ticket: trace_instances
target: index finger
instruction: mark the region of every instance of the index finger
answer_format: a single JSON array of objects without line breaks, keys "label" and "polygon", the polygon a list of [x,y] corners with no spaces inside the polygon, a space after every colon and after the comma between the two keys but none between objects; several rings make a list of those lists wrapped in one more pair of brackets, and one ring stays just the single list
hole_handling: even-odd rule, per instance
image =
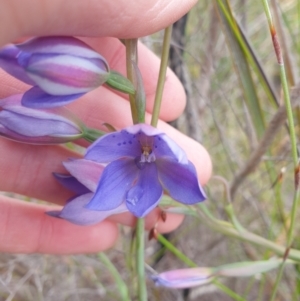
[{"label": "index finger", "polygon": [[9,0],[11,1],[0,0],[1,5],[0,16],[2,24],[0,28],[0,46],[12,41],[20,36],[61,35],[102,36],[112,36],[120,38],[128,38],[144,36],[155,32],[165,27],[174,22],[190,10],[197,0],[175,0],[171,1],[167,0],[144,0],[134,1],[122,0],[110,1],[106,0],[98,1],[64,0]]}]

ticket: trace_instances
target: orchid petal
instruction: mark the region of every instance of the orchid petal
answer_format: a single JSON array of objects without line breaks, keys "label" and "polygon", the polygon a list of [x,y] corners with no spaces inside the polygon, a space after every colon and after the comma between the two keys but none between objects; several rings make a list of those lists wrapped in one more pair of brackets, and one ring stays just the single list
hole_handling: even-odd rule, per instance
[{"label": "orchid petal", "polygon": [[110,133],[102,137],[92,144],[87,150],[85,157],[87,159],[96,161],[104,163],[113,161],[124,157],[135,158],[141,154],[141,146],[136,135],[128,133],[126,130]]},{"label": "orchid petal", "polygon": [[155,154],[156,158],[164,157],[168,157],[175,160],[179,163],[184,164],[188,164],[188,159],[185,152],[184,151],[181,147],[165,134],[163,134],[154,137],[153,147],[153,151]]},{"label": "orchid petal", "polygon": [[76,179],[75,177],[68,175],[57,173],[53,173],[53,175],[59,183],[65,187],[66,188],[73,192],[77,195],[82,195],[90,192],[90,190]]},{"label": "orchid petal", "polygon": [[135,216],[139,217],[143,217],[149,213],[158,203],[162,195],[163,191],[162,187],[158,180],[157,171],[156,165],[146,163],[140,171],[137,183],[127,192],[126,199],[126,203],[127,207]]},{"label": "orchid petal", "polygon": [[209,268],[192,268],[188,269],[181,269],[164,272],[157,275],[152,275],[151,278],[155,282],[156,286],[162,286],[170,288],[187,288],[202,285],[211,282],[213,279],[213,270]]},{"label": "orchid petal", "polygon": [[124,200],[127,192],[131,187],[136,180],[139,174],[139,170],[136,166],[133,159],[119,159],[108,164],[105,168],[99,182],[95,195],[86,207],[87,208],[93,210],[110,210],[115,208],[119,206]]},{"label": "orchid petal", "polygon": [[18,62],[17,58],[20,52],[20,51],[17,47],[13,45],[10,45],[5,47],[0,50],[0,67],[6,71],[6,72],[20,80],[30,85],[35,85],[34,81],[28,77],[28,76],[24,70],[18,63]]},{"label": "orchid petal", "polygon": [[93,195],[93,193],[88,193],[75,198],[69,201],[64,207],[61,211],[55,211],[45,212],[49,215],[61,218],[67,220],[72,223],[80,225],[92,225],[100,222],[111,215],[120,213],[128,211],[124,203],[120,204],[118,207],[113,210],[105,211],[93,211],[85,208],[86,204],[89,202]]},{"label": "orchid petal", "polygon": [[50,108],[58,106],[62,106],[69,103],[78,98],[82,96],[84,93],[77,94],[71,95],[56,96],[48,94],[44,92],[39,88],[38,87],[34,87],[24,93],[22,100],[22,105],[26,107],[42,109],[45,108]]},{"label": "orchid petal", "polygon": [[101,175],[105,167],[101,164],[96,162],[83,159],[76,159],[78,160],[73,160],[65,162],[62,163],[65,167],[70,173],[73,176],[82,184],[87,187],[90,191],[95,192]]},{"label": "orchid petal", "polygon": [[191,162],[187,164],[181,164],[173,160],[166,158],[161,158],[156,161],[157,164],[159,180],[166,191],[168,192],[171,197],[180,202],[186,204],[194,204],[203,201],[206,197],[205,193],[201,187],[198,182],[197,174],[195,168]]}]

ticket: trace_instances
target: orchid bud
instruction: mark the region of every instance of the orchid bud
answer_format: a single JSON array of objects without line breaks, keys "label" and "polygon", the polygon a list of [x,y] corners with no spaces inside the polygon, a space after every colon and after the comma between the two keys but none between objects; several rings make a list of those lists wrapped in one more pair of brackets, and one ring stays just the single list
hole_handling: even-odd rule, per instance
[{"label": "orchid bud", "polygon": [[213,270],[209,268],[191,268],[187,269],[181,269],[164,272],[156,275],[152,275],[151,278],[155,282],[156,286],[162,286],[170,288],[187,288],[201,285],[209,283],[213,280]]},{"label": "orchid bud", "polygon": [[38,110],[25,107],[21,105],[21,101],[23,94],[17,94],[4,99],[0,100],[0,135],[16,141],[33,144],[55,144],[68,142],[80,138],[84,135],[84,125],[69,111],[65,107],[57,108]]},{"label": "orchid bud", "polygon": [[28,107],[41,108],[45,108],[63,105],[78,98],[84,94],[98,87],[107,81],[109,77],[109,66],[105,59],[99,54],[83,42],[73,37],[38,37],[30,40],[22,44],[5,46],[0,52],[0,66],[6,71],[17,78],[25,82],[35,86],[25,93],[22,100],[22,104]]}]

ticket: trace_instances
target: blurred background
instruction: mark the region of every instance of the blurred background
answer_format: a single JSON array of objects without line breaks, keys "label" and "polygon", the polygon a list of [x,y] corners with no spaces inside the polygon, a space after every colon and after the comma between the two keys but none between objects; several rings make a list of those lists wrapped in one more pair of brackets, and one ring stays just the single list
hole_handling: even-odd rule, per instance
[{"label": "blurred background", "polygon": [[[206,187],[208,197],[205,206],[216,219],[231,222],[233,217],[226,210],[231,203],[235,217],[244,228],[279,245],[285,246],[294,191],[293,168],[289,131],[284,108],[279,70],[262,1],[254,0],[243,0],[217,1],[202,1],[174,25],[170,58],[170,66],[181,80],[185,88],[188,100],[185,113],[171,124],[204,145],[211,155],[214,169],[212,178]],[[16,255],[0,254],[0,301],[87,301],[136,300],[136,280],[133,272],[130,253],[132,230],[120,226],[121,233],[118,245],[104,254],[68,256],[32,255]],[[276,256],[272,249],[243,238],[243,234],[231,236],[200,213],[198,216],[188,214],[180,228],[165,237],[174,245],[199,266],[212,267],[233,262],[263,260]],[[269,300],[274,286],[277,270],[247,278],[220,278],[217,285],[213,283],[187,290],[172,290],[156,287],[149,278],[148,285],[149,300],[174,300],[178,301],[199,300],[250,300]],[[300,120],[298,79],[300,55],[300,1],[294,0],[269,1],[283,54],[294,113],[297,134]],[[146,243],[146,262],[158,272],[187,266],[154,239]],[[299,300],[299,274],[297,266],[286,266],[275,300]],[[161,50],[163,32],[141,39],[150,48],[159,55]],[[293,248],[300,249],[298,224],[295,229]]]}]

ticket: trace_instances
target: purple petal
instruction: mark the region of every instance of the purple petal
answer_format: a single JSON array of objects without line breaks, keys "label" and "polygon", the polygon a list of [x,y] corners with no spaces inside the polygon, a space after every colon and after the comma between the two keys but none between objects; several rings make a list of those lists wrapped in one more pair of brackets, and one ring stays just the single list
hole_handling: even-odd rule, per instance
[{"label": "purple petal", "polygon": [[119,205],[118,207],[113,210],[105,211],[93,211],[85,208],[86,204],[89,202],[93,195],[93,193],[88,193],[75,198],[69,201],[64,207],[61,211],[55,211],[45,212],[49,215],[67,220],[72,223],[80,225],[92,225],[100,222],[111,215],[120,213],[128,211],[124,203]]},{"label": "purple petal", "polygon": [[[102,85],[108,78],[109,74],[104,61],[101,59],[90,59],[64,54],[32,54],[28,59],[25,52],[18,57],[19,64],[23,66],[30,78],[45,92],[52,95],[64,95],[84,93],[88,92]],[[25,59],[22,58],[25,54]]]},{"label": "purple petal", "polygon": [[149,213],[158,203],[162,195],[163,191],[162,187],[158,180],[157,169],[155,163],[146,163],[140,171],[138,180],[135,186],[132,187],[128,192],[126,196],[126,203],[128,210],[138,217],[143,217]]},{"label": "purple petal", "polygon": [[137,135],[128,133],[127,130],[121,130],[121,131],[110,133],[102,137],[92,144],[87,150],[85,157],[87,159],[96,161],[104,163],[113,161],[125,157],[134,158],[141,155],[141,146],[139,141]]},{"label": "purple petal", "polygon": [[73,176],[56,173],[53,173],[53,175],[59,183],[63,185],[66,188],[70,190],[76,194],[77,195],[82,195],[91,192],[88,188],[81,183],[74,177]]},{"label": "purple petal", "polygon": [[0,50],[0,67],[6,71],[6,72],[20,80],[30,85],[35,85],[34,81],[28,77],[28,76],[24,70],[18,63],[18,62],[17,58],[20,53],[20,51],[17,47],[13,45],[10,45],[5,47]]},{"label": "purple petal", "polygon": [[192,268],[188,269],[183,269],[175,270],[164,272],[160,274],[151,276],[152,280],[155,282],[156,286],[162,286],[170,288],[187,288],[202,285],[208,283],[212,280],[213,273],[212,269],[206,268]]},{"label": "purple petal", "polygon": [[194,204],[205,200],[206,196],[198,181],[197,174],[193,164],[190,161],[189,164],[181,164],[173,160],[163,158],[156,161],[157,166],[158,170],[159,179],[162,184],[163,188],[168,192],[171,197],[180,202],[186,204]]},{"label": "purple petal", "polygon": [[65,167],[70,173],[73,176],[81,183],[89,189],[90,191],[95,192],[101,175],[104,169],[103,165],[95,162],[83,159],[79,159],[77,160],[73,160],[65,162],[62,163]]},{"label": "purple petal", "polygon": [[93,198],[90,203],[85,207],[92,210],[110,210],[115,208],[119,206],[124,200],[127,192],[131,187],[138,177],[139,171],[133,159],[120,159],[110,163],[110,164],[106,166],[102,175],[95,194]]},{"label": "purple petal", "polygon": [[183,149],[175,142],[165,134],[164,134],[159,135],[154,137],[153,146],[153,151],[157,159],[164,157],[168,157],[169,159],[173,159],[178,162],[182,164],[188,164],[188,159]]},{"label": "purple petal", "polygon": [[92,59],[93,58],[102,58],[100,54],[99,54],[86,44],[80,40],[73,37],[68,37],[59,36],[55,37],[40,37],[31,39],[24,43],[16,45],[23,51],[34,53],[41,53],[50,54],[48,53],[57,54],[67,54],[76,56],[80,56]]},{"label": "purple petal", "polygon": [[50,108],[58,106],[62,106],[69,103],[82,96],[85,93],[71,95],[57,96],[51,95],[44,92],[39,88],[37,87],[33,87],[25,93],[22,99],[22,105],[26,107],[33,108],[37,109]]}]

